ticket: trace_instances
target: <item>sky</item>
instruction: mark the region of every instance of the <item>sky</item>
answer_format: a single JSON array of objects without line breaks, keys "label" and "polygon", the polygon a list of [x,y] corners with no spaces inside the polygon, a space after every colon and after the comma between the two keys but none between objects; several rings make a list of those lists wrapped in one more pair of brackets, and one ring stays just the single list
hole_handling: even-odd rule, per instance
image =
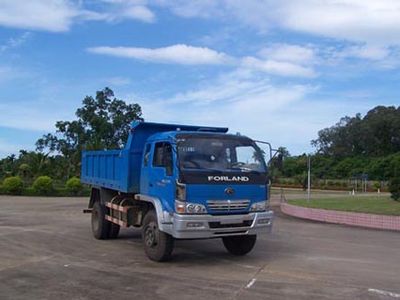
[{"label": "sky", "polygon": [[318,131],[333,125],[345,116],[363,115],[377,105],[400,105],[400,0],[368,0],[205,0],[201,1],[169,0],[0,0],[0,158],[23,149],[35,150],[35,141],[46,133],[55,131],[55,121],[72,119],[83,98],[107,86],[114,90],[116,97],[130,103],[140,103],[146,121],[230,127],[232,133],[239,132],[252,138],[271,142],[274,147],[284,146],[294,155],[316,151],[309,142],[318,137]]}]

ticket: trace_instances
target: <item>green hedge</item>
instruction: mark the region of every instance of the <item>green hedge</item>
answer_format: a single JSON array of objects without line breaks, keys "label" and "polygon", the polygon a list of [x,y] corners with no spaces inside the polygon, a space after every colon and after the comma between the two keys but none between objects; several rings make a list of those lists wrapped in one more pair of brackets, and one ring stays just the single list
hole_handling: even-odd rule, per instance
[{"label": "green hedge", "polygon": [[84,197],[90,196],[90,188],[88,187],[84,187],[82,191],[77,195],[73,194],[66,188],[60,188],[58,187],[53,189],[50,193],[46,194],[41,194],[31,187],[23,189],[22,194],[22,195],[27,196],[39,196],[60,197],[67,197],[82,196],[86,196]]},{"label": "green hedge", "polygon": [[15,195],[20,195],[23,189],[23,182],[21,178],[17,176],[11,176],[13,177],[9,177],[5,178],[1,186],[2,192],[6,194]]},{"label": "green hedge", "polygon": [[39,176],[34,182],[32,186],[33,190],[37,193],[43,195],[51,195],[54,189],[53,184],[53,179],[48,176]]},{"label": "green hedge", "polygon": [[35,196],[69,197],[72,196],[90,196],[90,187],[86,186],[81,183],[79,178],[75,177],[71,178],[64,184],[54,184],[53,179],[47,176],[40,176],[33,182],[32,186],[26,187],[24,183],[20,177],[10,177],[6,178],[0,186],[0,195],[12,195]]},{"label": "green hedge", "polygon": [[83,190],[83,185],[80,181],[80,179],[76,177],[72,177],[66,182],[65,187],[70,194],[76,196],[81,194]]}]

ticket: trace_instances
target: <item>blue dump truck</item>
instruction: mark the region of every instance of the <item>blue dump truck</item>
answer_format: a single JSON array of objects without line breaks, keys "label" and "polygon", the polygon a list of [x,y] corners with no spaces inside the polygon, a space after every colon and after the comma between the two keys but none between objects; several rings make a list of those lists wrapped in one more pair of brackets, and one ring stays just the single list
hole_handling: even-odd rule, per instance
[{"label": "blue dump truck", "polygon": [[273,212],[268,209],[269,185],[267,166],[264,160],[265,154],[252,139],[238,134],[227,134],[228,128],[150,123],[134,121],[131,125],[129,137],[124,150],[82,151],[81,181],[92,186],[88,208],[83,211],[91,214],[91,223],[93,235],[97,239],[109,239],[118,237],[120,227],[132,226],[141,228],[145,253],[153,261],[165,261],[171,257],[175,239],[198,239],[221,238],[227,251],[235,255],[244,255],[252,250],[256,242],[257,234],[272,230]]}]

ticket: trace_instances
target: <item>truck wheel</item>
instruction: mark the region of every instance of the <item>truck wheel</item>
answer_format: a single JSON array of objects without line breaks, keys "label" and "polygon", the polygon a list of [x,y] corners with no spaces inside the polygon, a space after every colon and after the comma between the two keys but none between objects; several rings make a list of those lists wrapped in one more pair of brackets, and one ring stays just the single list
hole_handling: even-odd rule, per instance
[{"label": "truck wheel", "polygon": [[120,225],[114,224],[115,223],[110,223],[109,236],[107,236],[111,239],[113,239],[117,238],[120,230]]},{"label": "truck wheel", "polygon": [[240,256],[249,253],[253,248],[256,242],[256,235],[243,235],[241,236],[237,236],[223,237],[222,239],[225,247],[231,254]]},{"label": "truck wheel", "polygon": [[159,262],[168,260],[171,256],[173,250],[174,244],[174,238],[168,234],[165,233],[159,230],[158,225],[156,212],[153,210],[148,211],[143,220],[142,237],[144,245],[144,249],[146,254],[151,260]]},{"label": "truck wheel", "polygon": [[105,206],[101,204],[98,201],[94,203],[92,211],[91,220],[92,230],[93,234],[96,239],[106,239],[109,237],[110,227],[110,222],[105,219],[106,210]]}]

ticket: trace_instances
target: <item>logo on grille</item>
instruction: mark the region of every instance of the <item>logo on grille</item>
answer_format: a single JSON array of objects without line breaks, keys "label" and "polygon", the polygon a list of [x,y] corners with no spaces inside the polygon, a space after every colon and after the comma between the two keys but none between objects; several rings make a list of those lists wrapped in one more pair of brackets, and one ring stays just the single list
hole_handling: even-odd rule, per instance
[{"label": "logo on grille", "polygon": [[246,176],[231,176],[233,177],[225,176],[208,176],[208,181],[214,181],[218,182],[222,181],[229,182],[248,182],[250,178]]},{"label": "logo on grille", "polygon": [[233,195],[235,192],[233,188],[229,187],[227,188],[226,188],[224,192],[228,195]]}]

